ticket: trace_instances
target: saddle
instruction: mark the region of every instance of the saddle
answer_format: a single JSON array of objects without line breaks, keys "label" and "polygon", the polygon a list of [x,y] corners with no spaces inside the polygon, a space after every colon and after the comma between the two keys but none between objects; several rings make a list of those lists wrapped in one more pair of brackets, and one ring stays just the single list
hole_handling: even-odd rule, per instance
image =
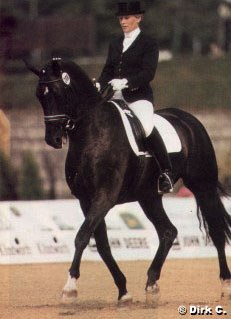
[{"label": "saddle", "polygon": [[[151,157],[148,151],[148,147],[146,145],[146,140],[145,133],[143,127],[141,123],[135,114],[129,108],[123,100],[110,100],[109,102],[113,104],[119,112],[127,135],[130,145],[135,154],[140,157],[144,156],[147,157]],[[176,130],[170,122],[162,116],[160,116],[157,112],[153,114],[153,120],[154,126],[157,130],[161,136],[166,147],[168,153],[177,153],[182,150],[182,146],[181,141]]]},{"label": "saddle", "polygon": [[143,155],[147,156],[148,153],[145,140],[145,133],[142,125],[140,121],[134,113],[123,100],[118,100],[114,99],[110,101],[110,102],[114,104],[120,108],[126,116],[128,121],[129,121],[138,149],[139,153],[139,156]]}]

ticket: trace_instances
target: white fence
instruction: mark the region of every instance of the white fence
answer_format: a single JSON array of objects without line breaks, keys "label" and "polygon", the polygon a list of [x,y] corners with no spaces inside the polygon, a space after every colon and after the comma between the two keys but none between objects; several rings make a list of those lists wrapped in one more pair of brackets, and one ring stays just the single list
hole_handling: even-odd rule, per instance
[{"label": "white fence", "polygon": [[[72,260],[74,249],[74,241],[77,231],[83,220],[83,216],[78,201],[74,200],[58,200],[52,201],[12,202],[0,202],[0,264],[51,262],[68,262]],[[158,246],[158,237],[152,225],[147,219],[143,213],[137,202],[115,206],[107,216],[106,219],[108,230],[108,236],[114,257],[118,260],[125,260],[152,259]],[[217,256],[216,251],[211,242],[207,243],[204,232],[199,231],[199,224],[196,214],[196,205],[193,198],[172,198],[166,197],[164,200],[164,205],[170,219],[177,228],[179,233],[169,254],[169,258],[187,258],[210,257]],[[83,260],[101,260],[96,249],[94,238],[91,239],[83,255]],[[224,199],[224,203],[230,214],[231,212],[231,200]],[[231,249],[228,245],[226,248],[227,255],[231,256]]]}]

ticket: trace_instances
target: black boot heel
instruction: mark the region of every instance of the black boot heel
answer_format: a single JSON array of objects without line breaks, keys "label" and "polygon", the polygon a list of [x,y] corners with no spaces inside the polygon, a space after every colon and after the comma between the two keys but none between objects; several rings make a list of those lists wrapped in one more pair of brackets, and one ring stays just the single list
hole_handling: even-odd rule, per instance
[{"label": "black boot heel", "polygon": [[173,188],[174,184],[172,179],[171,174],[169,171],[166,171],[160,174],[158,181],[158,193],[160,194],[169,193],[173,192]]}]

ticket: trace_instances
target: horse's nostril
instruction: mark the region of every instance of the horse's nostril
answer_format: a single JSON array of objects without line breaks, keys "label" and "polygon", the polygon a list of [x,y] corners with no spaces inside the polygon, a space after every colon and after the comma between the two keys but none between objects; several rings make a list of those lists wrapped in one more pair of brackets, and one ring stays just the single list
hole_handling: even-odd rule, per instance
[{"label": "horse's nostril", "polygon": [[61,137],[60,139],[59,137],[55,139],[56,143],[60,143],[61,141]]}]

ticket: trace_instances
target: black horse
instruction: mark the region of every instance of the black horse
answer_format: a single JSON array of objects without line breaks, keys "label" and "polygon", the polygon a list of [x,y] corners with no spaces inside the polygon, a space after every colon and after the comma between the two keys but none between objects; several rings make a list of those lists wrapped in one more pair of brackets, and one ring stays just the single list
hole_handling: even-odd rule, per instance
[{"label": "black horse", "polygon": [[[72,302],[77,296],[76,281],[80,275],[79,269],[82,254],[92,235],[94,235],[98,251],[111,273],[119,292],[118,298],[120,302],[126,302],[132,300],[126,289],[126,279],[113,257],[110,250],[104,217],[114,205],[125,202],[138,201],[148,219],[152,222],[156,229],[159,239],[159,246],[147,274],[146,293],[148,302],[155,302],[159,292],[157,282],[160,277],[162,267],[177,234],[177,230],[168,218],[162,204],[162,195],[158,194],[157,187],[157,181],[159,174],[158,166],[154,158],[146,158],[141,167],[141,161],[132,151],[127,139],[118,110],[109,102],[105,101],[95,88],[92,82],[79,66],[72,62],[64,62],[59,59],[53,59],[40,71],[33,67],[29,67],[39,78],[37,89],[37,96],[43,108],[46,129],[45,138],[47,144],[58,149],[62,147],[62,139],[68,135],[69,145],[65,168],[66,180],[72,193],[78,198],[85,217],[85,220],[78,232],[75,241],[75,255],[69,271],[68,280],[63,290],[63,301]],[[182,177],[184,183],[193,193],[197,202],[200,221],[204,224],[207,235],[211,238],[217,250],[220,269],[220,277],[227,289],[223,290],[223,294],[229,290],[231,276],[226,260],[225,245],[231,238],[230,226],[231,220],[222,203],[219,194],[222,188],[218,181],[218,172],[215,154],[209,136],[200,122],[193,116],[179,109],[167,108],[157,112],[166,119],[176,128],[182,144],[182,152],[170,154],[173,169],[174,181]],[[139,181],[136,175],[143,176]]]}]

